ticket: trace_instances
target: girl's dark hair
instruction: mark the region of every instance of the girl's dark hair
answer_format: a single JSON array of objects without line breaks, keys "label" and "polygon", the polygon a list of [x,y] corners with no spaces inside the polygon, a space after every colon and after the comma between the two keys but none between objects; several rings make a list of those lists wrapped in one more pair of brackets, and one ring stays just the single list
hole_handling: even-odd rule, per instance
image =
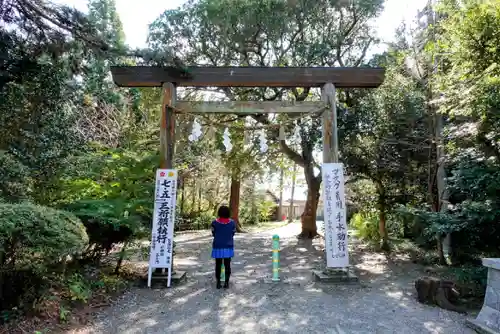
[{"label": "girl's dark hair", "polygon": [[218,210],[218,217],[223,218],[230,218],[230,210],[228,206],[220,206]]}]

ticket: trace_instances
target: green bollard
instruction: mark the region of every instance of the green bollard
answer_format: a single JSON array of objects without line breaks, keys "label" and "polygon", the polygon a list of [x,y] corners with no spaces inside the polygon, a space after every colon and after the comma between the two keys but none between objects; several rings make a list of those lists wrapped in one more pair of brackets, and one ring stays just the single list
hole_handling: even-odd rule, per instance
[{"label": "green bollard", "polygon": [[221,281],[224,282],[225,282],[225,267],[223,263],[222,262],[221,269]]},{"label": "green bollard", "polygon": [[279,272],[279,263],[280,265],[279,254],[280,249],[279,242],[279,236],[275,234],[272,238],[272,255],[273,269],[272,281],[280,281]]}]

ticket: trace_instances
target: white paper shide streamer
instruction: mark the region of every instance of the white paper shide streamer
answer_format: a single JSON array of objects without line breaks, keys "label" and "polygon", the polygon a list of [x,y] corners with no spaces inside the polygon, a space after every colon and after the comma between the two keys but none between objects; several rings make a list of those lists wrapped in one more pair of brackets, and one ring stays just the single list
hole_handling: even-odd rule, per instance
[{"label": "white paper shide streamer", "polygon": [[300,133],[300,129],[298,125],[296,125],[294,131],[294,137],[298,140],[300,140],[301,136]]},{"label": "white paper shide streamer", "polygon": [[225,128],[223,135],[223,145],[225,146],[226,150],[226,152],[230,152],[232,150],[233,144],[232,146],[229,130],[228,128]]},{"label": "white paper shide streamer", "polygon": [[191,142],[195,141],[199,141],[198,140],[201,136],[202,135],[201,126],[196,119],[195,119],[192,126],[192,131],[188,138]]},{"label": "white paper shide streamer", "polygon": [[261,153],[263,153],[267,152],[268,148],[267,141],[266,137],[265,132],[263,129],[260,133],[259,137],[260,149]]}]

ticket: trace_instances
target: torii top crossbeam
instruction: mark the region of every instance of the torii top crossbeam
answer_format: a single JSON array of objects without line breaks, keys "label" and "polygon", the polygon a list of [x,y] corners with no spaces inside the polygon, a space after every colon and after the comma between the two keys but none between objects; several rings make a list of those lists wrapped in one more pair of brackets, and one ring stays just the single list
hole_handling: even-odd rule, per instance
[{"label": "torii top crossbeam", "polygon": [[171,82],[181,87],[320,87],[329,82],[338,88],[375,88],[381,85],[384,80],[385,72],[384,68],[352,67],[190,67],[186,70],[191,74],[191,78],[181,77],[174,74],[179,71],[172,67],[130,66],[112,66],[111,71],[115,84],[122,87],[161,87],[163,83]]}]

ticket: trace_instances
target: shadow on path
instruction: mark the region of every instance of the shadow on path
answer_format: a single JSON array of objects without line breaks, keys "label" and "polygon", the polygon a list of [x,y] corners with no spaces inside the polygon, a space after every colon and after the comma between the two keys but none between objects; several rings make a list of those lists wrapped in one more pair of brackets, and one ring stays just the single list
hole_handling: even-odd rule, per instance
[{"label": "shadow on path", "polygon": [[[210,257],[211,237],[208,233],[177,240],[176,269],[188,271],[188,282],[170,289],[162,288],[137,288],[122,296],[114,305],[98,314],[93,325],[73,333],[205,333],[336,333],[340,334],[363,333],[448,333],[453,334],[474,333],[464,327],[464,318],[460,315],[439,309],[418,304],[412,294],[411,283],[418,272],[408,272],[408,266],[396,264],[389,266],[384,255],[370,252],[354,241],[351,253],[351,262],[356,264],[356,270],[362,283],[358,286],[329,285],[312,282],[311,269],[323,266],[323,250],[319,240],[309,241],[297,240],[295,236],[300,232],[300,224],[290,224],[277,229],[256,233],[240,234],[236,236],[236,255],[233,260],[231,280],[232,284],[229,290],[215,290],[213,261]],[[281,238],[281,283],[272,283],[267,279],[271,277],[271,238],[276,232]]]}]

